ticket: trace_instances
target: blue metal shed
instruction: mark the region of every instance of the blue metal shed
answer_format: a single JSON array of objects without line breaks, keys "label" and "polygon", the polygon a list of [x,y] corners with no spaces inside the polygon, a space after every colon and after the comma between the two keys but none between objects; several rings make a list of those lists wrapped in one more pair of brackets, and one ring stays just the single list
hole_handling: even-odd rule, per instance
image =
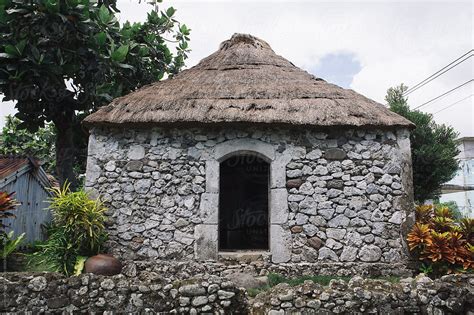
[{"label": "blue metal shed", "polygon": [[48,188],[52,187],[47,175],[37,161],[31,158],[23,157],[0,157],[0,191],[15,192],[14,198],[22,204],[13,212],[16,217],[6,219],[2,222],[7,226],[7,232],[13,230],[16,236],[25,232],[25,240],[23,244],[30,244],[36,241],[45,239],[44,225],[51,221],[51,215],[49,211],[45,210],[48,206],[48,199],[50,195]]}]

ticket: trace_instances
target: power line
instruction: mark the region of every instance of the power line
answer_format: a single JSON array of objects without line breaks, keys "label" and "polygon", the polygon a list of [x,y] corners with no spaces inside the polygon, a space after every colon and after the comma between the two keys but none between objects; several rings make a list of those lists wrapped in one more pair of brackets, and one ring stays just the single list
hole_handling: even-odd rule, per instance
[{"label": "power line", "polygon": [[473,56],[472,51],[473,53],[474,49],[472,49],[467,52],[447,65],[442,68],[428,77],[407,90],[402,94],[405,96],[411,93],[427,84],[435,79],[445,73],[467,60]]},{"label": "power line", "polygon": [[474,81],[474,79],[471,79],[456,87],[434,98],[414,108],[415,110],[420,108],[442,97],[470,83],[473,81]]},{"label": "power line", "polygon": [[433,115],[445,110],[446,109],[447,109],[467,99],[468,99],[474,95],[474,94],[472,94],[460,100],[445,107],[433,113]]}]

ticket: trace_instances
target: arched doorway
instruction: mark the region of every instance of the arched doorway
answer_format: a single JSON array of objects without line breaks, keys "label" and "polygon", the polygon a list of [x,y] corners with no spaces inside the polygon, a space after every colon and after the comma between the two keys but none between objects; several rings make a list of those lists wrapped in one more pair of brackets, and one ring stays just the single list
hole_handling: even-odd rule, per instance
[{"label": "arched doorway", "polygon": [[269,186],[270,164],[263,159],[256,155],[243,154],[230,157],[220,163],[219,204],[219,250],[224,251],[247,250],[269,250]]}]

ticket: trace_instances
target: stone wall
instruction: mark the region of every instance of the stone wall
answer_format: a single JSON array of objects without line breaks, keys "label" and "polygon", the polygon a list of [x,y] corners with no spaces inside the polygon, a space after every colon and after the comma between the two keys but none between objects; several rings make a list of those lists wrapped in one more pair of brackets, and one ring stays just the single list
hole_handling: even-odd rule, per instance
[{"label": "stone wall", "polygon": [[328,287],[324,287],[311,281],[307,281],[303,284],[292,288],[287,284],[278,284],[270,290],[261,294],[257,295],[256,299],[252,300],[250,308],[254,314],[269,314],[273,315],[296,314],[428,314],[474,314],[474,279],[472,275],[448,275],[434,281],[428,277],[420,276],[416,278],[402,278],[398,284],[383,280],[364,279],[357,275],[347,282],[343,280],[331,280]]},{"label": "stone wall", "polygon": [[172,281],[162,276],[154,274],[142,274],[141,278],[129,277],[122,275],[107,277],[90,274],[67,278],[57,273],[38,273],[34,274],[18,273],[5,273],[0,275],[0,285],[1,293],[0,312],[19,312],[30,311],[34,314],[48,312],[93,312],[116,311],[120,313],[161,312],[185,313],[196,314],[204,312],[217,312],[224,313],[228,310],[238,311],[248,309],[244,291],[236,288],[233,283],[223,280],[219,277],[191,278]]},{"label": "stone wall", "polygon": [[411,219],[410,208],[412,186],[408,131],[402,130],[396,132],[376,130],[366,131],[345,130],[326,132],[311,129],[253,128],[214,128],[127,130],[93,129],[90,136],[86,186],[94,195],[100,195],[110,208],[108,227],[110,237],[109,248],[115,254],[125,259],[150,258],[188,260],[195,257],[202,259],[217,259],[217,235],[218,171],[219,159],[230,154],[232,150],[255,151],[271,160],[270,228],[270,251],[274,262],[327,261],[340,262],[400,262],[406,259],[402,234],[404,225],[409,225]]},{"label": "stone wall", "polygon": [[[472,275],[448,275],[434,281],[426,277],[405,278],[396,283],[392,283],[385,280],[364,279],[357,276],[346,282],[342,280],[331,280],[329,286],[324,287],[311,281],[294,287],[282,283],[257,295],[255,299],[250,298],[244,289],[239,289],[230,281],[225,278],[207,275],[190,278],[178,278],[170,273],[158,274],[150,272],[134,276],[121,275],[106,277],[87,274],[69,278],[53,273],[0,273],[0,312],[60,313],[65,312],[110,312],[183,313],[196,314],[200,313],[239,314],[373,314],[377,313],[392,314],[472,314],[474,303],[474,279]],[[173,280],[166,279],[169,275]]]}]

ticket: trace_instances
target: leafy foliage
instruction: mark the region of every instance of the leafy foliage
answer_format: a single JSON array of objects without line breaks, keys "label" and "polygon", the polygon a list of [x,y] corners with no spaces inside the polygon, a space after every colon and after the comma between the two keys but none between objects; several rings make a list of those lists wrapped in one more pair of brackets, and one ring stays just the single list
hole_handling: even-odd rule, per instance
[{"label": "leafy foliage", "polygon": [[431,205],[416,206],[416,222],[407,238],[409,248],[418,258],[422,263],[422,270],[432,271],[436,273],[456,272],[463,268],[464,271],[474,269],[474,255],[472,238],[474,229],[474,219],[470,218],[465,218],[458,221],[454,219],[451,211],[446,207],[442,207],[436,208]]},{"label": "leafy foliage", "polygon": [[[4,0],[0,6],[0,92],[5,95],[4,101],[13,100],[18,111],[16,117],[22,121],[17,128],[26,128],[32,132],[52,121],[56,129],[56,162],[57,174],[62,184],[67,179],[75,185],[74,162],[77,151],[85,152],[85,141],[77,142],[78,138],[87,136],[79,125],[83,117],[115,98],[166,76],[175,74],[181,69],[187,56],[190,30],[174,18],[175,9],[170,8],[164,11],[153,10],[148,14],[146,22],[120,25],[115,15],[116,0],[91,1],[87,0]],[[173,47],[173,54],[168,46]]]},{"label": "leafy foliage", "polygon": [[459,135],[452,127],[441,124],[437,124],[433,119],[433,115],[416,110],[411,110],[406,99],[402,94],[408,89],[403,84],[397,87],[388,89],[386,98],[391,110],[405,117],[416,125],[416,129],[412,130],[410,137],[413,166],[413,174],[415,198],[420,204],[429,199],[436,199],[441,194],[441,185],[447,182],[453,178],[459,166],[456,157],[459,152],[456,139]]},{"label": "leafy foliage", "polygon": [[53,195],[51,199],[49,208],[53,216],[53,223],[49,232],[50,236],[44,244],[38,245],[39,250],[35,255],[39,263],[51,266],[53,270],[63,272],[68,275],[77,272],[77,264],[80,264],[84,256],[88,257],[99,253],[103,244],[107,237],[104,227],[105,217],[104,212],[107,210],[100,201],[91,199],[84,190],[72,192],[68,183],[61,188],[52,189]]},{"label": "leafy foliage", "polygon": [[0,233],[0,259],[4,260],[13,252],[14,252],[23,241],[25,237],[25,233],[23,233],[16,237],[14,235],[14,231],[10,231],[9,233]]},{"label": "leafy foliage", "polygon": [[6,117],[6,123],[0,135],[0,155],[8,155],[31,156],[40,160],[43,164],[43,168],[49,173],[54,173],[55,165],[54,153],[55,151],[55,139],[56,137],[54,127],[50,123],[43,128],[39,128],[36,132],[30,132],[27,130],[20,128],[21,120],[10,115]]},{"label": "leafy foliage", "polygon": [[439,202],[434,204],[436,209],[437,208],[446,207],[451,211],[453,219],[460,220],[463,216],[456,202],[454,201],[449,201],[447,202]]},{"label": "leafy foliage", "polygon": [[14,231],[11,231],[7,234],[5,230],[5,226],[3,223],[3,219],[10,218],[14,218],[15,216],[11,211],[15,210],[19,204],[12,196],[14,195],[14,192],[10,193],[0,191],[0,258],[5,259],[18,247],[23,240],[25,235],[24,233],[15,238],[14,235]]}]

